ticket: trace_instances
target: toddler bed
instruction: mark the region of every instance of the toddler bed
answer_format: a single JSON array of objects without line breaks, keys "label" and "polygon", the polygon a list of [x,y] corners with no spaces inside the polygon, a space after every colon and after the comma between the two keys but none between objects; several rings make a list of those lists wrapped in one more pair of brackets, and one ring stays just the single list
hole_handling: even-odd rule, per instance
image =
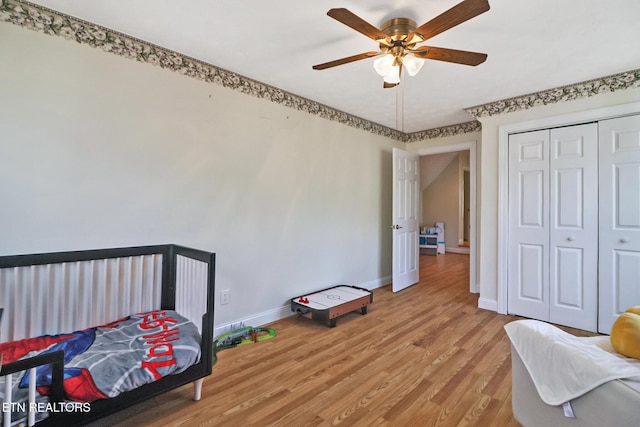
[{"label": "toddler bed", "polygon": [[199,400],[203,378],[212,372],[215,254],[174,245],[138,247],[0,257],[0,307],[4,308],[0,331],[0,352],[3,358],[0,373],[0,395],[3,427],[25,421],[30,425],[81,425],[172,389],[194,382],[194,400]]}]

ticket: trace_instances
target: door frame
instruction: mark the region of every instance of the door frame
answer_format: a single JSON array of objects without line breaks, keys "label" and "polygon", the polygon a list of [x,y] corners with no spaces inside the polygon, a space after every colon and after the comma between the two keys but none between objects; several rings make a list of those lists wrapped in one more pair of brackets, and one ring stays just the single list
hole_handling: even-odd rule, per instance
[{"label": "door frame", "polygon": [[[480,288],[476,276],[476,235],[477,231],[476,202],[476,175],[477,171],[476,162],[476,140],[467,142],[430,147],[424,147],[412,150],[410,146],[406,148],[411,152],[423,156],[453,152],[470,151],[470,157],[469,161],[470,165],[470,228],[469,275],[469,289],[471,293],[479,294]],[[421,204],[422,193],[421,191],[419,196]]]},{"label": "door frame", "polygon": [[[459,202],[461,207],[459,215],[459,224],[460,224],[458,232],[458,245],[463,245],[465,233],[467,226],[465,218],[470,227],[471,221],[471,200],[470,196],[471,190],[471,176],[470,167],[461,167],[460,174],[460,198]],[[469,212],[467,215],[465,208],[465,201],[468,192],[469,194]],[[465,185],[466,175],[468,175],[469,185],[469,189],[467,189]],[[470,236],[470,230],[467,231],[468,235]]]},{"label": "door frame", "polygon": [[497,292],[497,312],[501,314],[507,314],[508,310],[507,291],[508,293],[507,273],[509,250],[508,241],[509,235],[508,226],[508,139],[510,134],[580,124],[640,113],[640,101],[630,103],[565,114],[503,125],[498,127],[498,226],[497,277],[498,281]]}]

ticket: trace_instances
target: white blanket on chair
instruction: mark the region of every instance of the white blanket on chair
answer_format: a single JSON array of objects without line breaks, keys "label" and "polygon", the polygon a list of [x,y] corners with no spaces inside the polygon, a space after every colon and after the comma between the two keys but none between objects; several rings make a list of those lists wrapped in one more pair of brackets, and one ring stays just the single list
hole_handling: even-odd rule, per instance
[{"label": "white blanket on chair", "polygon": [[530,375],[542,400],[549,405],[557,406],[578,397],[591,390],[611,380],[621,379],[640,380],[640,360],[627,358],[614,352],[609,352],[603,349],[602,343],[598,344],[594,339],[574,336],[552,325],[536,320],[520,320],[509,323],[504,327],[515,350],[522,360]]}]

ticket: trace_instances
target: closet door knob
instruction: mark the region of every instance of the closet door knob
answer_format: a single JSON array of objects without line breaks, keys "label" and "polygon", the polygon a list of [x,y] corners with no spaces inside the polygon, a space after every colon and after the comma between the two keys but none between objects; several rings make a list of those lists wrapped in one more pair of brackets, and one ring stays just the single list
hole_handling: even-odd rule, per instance
[{"label": "closet door knob", "polygon": [[575,239],[575,236],[568,236],[566,240],[571,242],[572,241],[576,240]]},{"label": "closet door knob", "polygon": [[627,238],[621,238],[620,241],[620,243],[628,243],[629,241],[629,239]]}]

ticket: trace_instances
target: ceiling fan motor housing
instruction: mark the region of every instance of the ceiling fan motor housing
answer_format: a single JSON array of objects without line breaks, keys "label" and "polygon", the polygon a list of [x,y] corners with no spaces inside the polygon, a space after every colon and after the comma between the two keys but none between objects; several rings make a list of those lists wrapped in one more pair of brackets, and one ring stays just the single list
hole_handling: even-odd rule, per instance
[{"label": "ceiling fan motor housing", "polygon": [[416,27],[415,21],[407,18],[394,18],[383,23],[380,30],[387,35],[394,41],[393,45],[389,46],[386,41],[380,43],[380,48],[382,52],[390,53],[395,56],[402,56],[405,49],[412,49],[419,40],[405,40],[405,39]]}]

